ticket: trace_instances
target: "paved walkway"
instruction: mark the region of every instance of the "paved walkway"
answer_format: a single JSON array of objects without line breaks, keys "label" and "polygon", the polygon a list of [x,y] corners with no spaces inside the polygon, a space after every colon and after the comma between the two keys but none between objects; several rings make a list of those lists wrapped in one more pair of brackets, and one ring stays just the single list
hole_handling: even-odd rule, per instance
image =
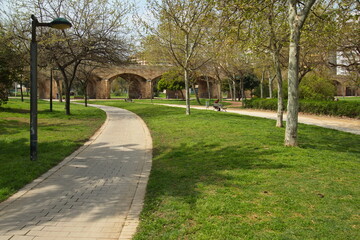
[{"label": "paved walkway", "polygon": [[143,205],[143,199],[151,165],[151,157],[152,142],[150,134],[144,122],[137,115],[122,109],[103,106],[97,106],[107,112],[108,118],[103,126],[91,140],[57,166],[4,202],[0,203],[0,240],[85,240],[108,240],[131,239],[139,221],[138,217]]},{"label": "paved walkway", "polygon": [[[356,119],[345,118],[335,117],[319,116],[299,113],[299,122],[304,124],[320,126],[321,127],[339,130],[340,131],[349,132],[355,134],[360,135],[360,120]],[[227,112],[235,113],[243,115],[253,116],[258,117],[272,119],[276,120],[276,112],[269,111],[265,111],[249,109],[239,109],[227,108]],[[162,105],[185,108],[185,105],[165,104],[160,104]],[[207,108],[204,106],[191,106],[191,108],[196,109],[206,110]],[[214,109],[210,106],[207,110],[212,110]],[[284,114],[284,119],[286,122],[286,114]]]}]

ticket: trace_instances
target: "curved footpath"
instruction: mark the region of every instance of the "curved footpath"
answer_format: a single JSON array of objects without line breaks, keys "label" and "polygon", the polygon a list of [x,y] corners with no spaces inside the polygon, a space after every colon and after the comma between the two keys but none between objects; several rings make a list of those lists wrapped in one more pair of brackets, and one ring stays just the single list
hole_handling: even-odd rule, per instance
[{"label": "curved footpath", "polygon": [[0,204],[0,240],[101,240],[109,240],[130,239],[135,232],[139,219],[139,215],[142,208],[146,186],[151,167],[152,153],[152,140],[149,132],[144,122],[135,114],[119,108],[91,105],[105,110],[108,116],[106,121],[99,131],[86,144],[48,172],[25,187],[12,197]]},{"label": "curved footpath", "polygon": [[[299,113],[299,122],[304,124],[320,126],[321,127],[328,128],[360,135],[360,120],[347,118],[321,116],[306,114]],[[236,109],[228,108],[227,112],[250,116],[272,119],[276,120],[277,115],[276,112],[269,111],[265,111],[249,109]],[[209,109],[204,106],[190,106],[194,109],[209,110],[214,110],[210,105]],[[167,104],[159,104],[163,105],[175,107],[180,107],[185,108],[185,105]],[[286,121],[286,113],[284,113],[284,121]]]}]

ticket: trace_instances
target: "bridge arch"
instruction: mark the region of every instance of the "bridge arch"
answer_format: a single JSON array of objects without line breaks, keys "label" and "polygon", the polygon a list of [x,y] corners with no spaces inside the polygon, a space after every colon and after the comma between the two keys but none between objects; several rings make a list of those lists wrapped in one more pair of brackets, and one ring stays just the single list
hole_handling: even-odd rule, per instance
[{"label": "bridge arch", "polygon": [[220,94],[221,90],[220,91],[220,86],[216,79],[210,76],[204,75],[197,77],[196,81],[198,86],[198,94],[200,98],[220,98]]},{"label": "bridge arch", "polygon": [[126,80],[129,84],[129,97],[134,99],[139,98],[151,98],[152,94],[152,89],[157,79],[162,76],[162,74],[169,70],[169,66],[151,66],[137,65],[133,65],[117,66],[108,66],[98,70],[95,72],[94,76],[97,80],[96,82],[96,86],[92,86],[95,90],[96,94],[95,95],[96,98],[103,98],[108,99],[110,98],[111,86],[112,81],[118,77],[121,77]]},{"label": "bridge arch", "polygon": [[143,77],[136,74],[130,73],[121,73],[123,74],[118,74],[114,76],[109,79],[110,83],[109,86],[110,88],[114,80],[119,78],[120,77],[126,81],[128,86],[127,85],[127,90],[129,98],[136,99],[144,97],[146,98],[149,94],[146,90],[148,89],[148,81]]}]

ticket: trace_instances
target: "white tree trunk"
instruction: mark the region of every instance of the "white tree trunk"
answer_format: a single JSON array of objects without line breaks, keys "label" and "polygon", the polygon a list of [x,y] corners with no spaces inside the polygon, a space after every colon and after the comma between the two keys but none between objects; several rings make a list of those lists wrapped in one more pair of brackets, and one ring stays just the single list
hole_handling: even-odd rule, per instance
[{"label": "white tree trunk", "polygon": [[310,0],[304,3],[302,9],[298,9],[299,0],[289,0],[289,17],[288,17],[290,29],[290,39],[289,54],[288,77],[288,93],[287,116],[287,121],[285,134],[285,138],[284,142],[285,146],[298,146],[298,138],[297,134],[298,124],[299,96],[299,92],[298,88],[299,84],[299,70],[300,40],[301,30],[304,23],[309,13],[311,8],[316,0]]},{"label": "white tree trunk", "polygon": [[279,53],[278,49],[276,49],[273,54],[273,58],[276,70],[277,81],[278,85],[278,99],[277,104],[278,102],[277,114],[277,118],[276,127],[283,127],[283,108],[284,110],[283,103],[283,96],[282,81],[283,83],[281,69],[279,58]]},{"label": "white tree trunk", "polygon": [[190,115],[190,100],[189,83],[188,69],[185,68],[184,71],[185,87],[185,91],[186,95],[185,93],[186,105],[186,115]]},{"label": "white tree trunk", "polygon": [[207,89],[208,95],[208,99],[211,99],[210,85],[209,80],[207,75],[206,77]]},{"label": "white tree trunk", "polygon": [[262,73],[262,75],[260,83],[260,98],[264,98],[263,90],[263,86],[265,75],[265,68]]},{"label": "white tree trunk", "polygon": [[268,72],[269,74],[268,78],[269,76],[269,98],[272,99],[273,97],[272,93],[273,89],[273,80],[275,79],[276,75],[273,77],[271,77],[271,75],[270,71]]},{"label": "white tree trunk", "polygon": [[[232,86],[229,78],[228,82],[229,88],[229,92],[231,96],[232,101],[233,99],[233,95]],[[228,97],[229,99],[229,96]]]},{"label": "white tree trunk", "polygon": [[298,79],[299,49],[299,45],[300,31],[292,31],[291,35],[293,40],[290,44],[289,53],[289,59],[288,82],[288,93],[287,116],[287,121],[285,135],[285,146],[297,146],[298,144],[297,138],[298,118],[299,99],[298,98]]},{"label": "white tree trunk", "polygon": [[233,101],[236,101],[236,82],[237,81],[233,80],[233,92],[232,97],[233,95]]}]

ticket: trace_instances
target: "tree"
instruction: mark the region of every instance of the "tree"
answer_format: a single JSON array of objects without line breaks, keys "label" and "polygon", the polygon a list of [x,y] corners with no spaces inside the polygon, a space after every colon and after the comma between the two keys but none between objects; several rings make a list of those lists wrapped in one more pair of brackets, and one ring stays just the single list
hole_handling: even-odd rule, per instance
[{"label": "tree", "polygon": [[[66,114],[70,115],[70,92],[77,75],[78,68],[83,61],[90,61],[101,63],[117,63],[125,61],[129,52],[130,47],[124,34],[127,31],[125,18],[131,9],[129,5],[118,1],[102,0],[57,1],[45,0],[40,0],[35,3],[31,2],[15,1],[14,16],[30,16],[30,12],[35,14],[38,18],[40,22],[47,22],[58,17],[64,17],[72,23],[73,27],[64,31],[54,31],[49,28],[39,28],[38,41],[39,39],[39,63],[52,63],[58,68],[62,75],[65,91],[66,107]],[[24,35],[21,36],[26,42],[28,37],[23,30]],[[28,22],[28,18],[24,21]]]},{"label": "tree", "polygon": [[101,67],[94,62],[88,61],[82,61],[76,74],[76,78],[82,89],[81,89],[84,95],[85,105],[87,108],[88,97],[87,92],[88,85],[92,79],[94,71],[98,68]]},{"label": "tree", "polygon": [[299,87],[300,92],[299,93],[299,98],[304,99],[325,100],[333,100],[334,98],[335,91],[335,87],[332,83],[332,82],[327,79],[323,77],[321,77],[315,74],[311,74],[304,77]]},{"label": "tree", "polygon": [[356,95],[358,89],[360,86],[360,25],[359,27],[360,19],[360,3],[355,1],[348,0],[344,0],[337,3],[336,16],[337,22],[335,34],[336,38],[332,38],[334,44],[336,49],[336,62],[329,62],[331,66],[336,67],[338,71],[339,75],[343,75],[347,78],[347,82],[348,86],[354,89]]},{"label": "tree", "polygon": [[160,3],[157,1],[150,1],[152,12],[159,23],[158,29],[150,28],[153,32],[162,46],[166,48],[176,64],[183,69],[184,74],[186,107],[186,114],[190,115],[190,95],[189,91],[190,83],[190,72],[199,68],[208,61],[196,62],[193,61],[200,51],[207,44],[208,36],[207,31],[215,22],[214,14],[215,14],[213,1],[207,1],[195,0],[191,1],[181,0],[164,0]]},{"label": "tree", "polygon": [[158,82],[157,87],[159,91],[167,90],[180,91],[181,95],[184,100],[184,96],[182,90],[185,89],[185,85],[184,78],[179,69],[173,69],[163,74],[161,78]]},{"label": "tree", "polygon": [[[255,5],[254,22],[250,30],[253,36],[251,49],[252,48],[255,54],[262,56],[266,53],[272,59],[272,68],[276,75],[277,81],[277,96],[278,102],[276,127],[283,127],[284,96],[283,91],[283,85],[282,68],[284,64],[282,60],[282,51],[288,44],[289,29],[286,20],[287,16],[286,7],[286,0],[265,0],[260,3]],[[269,90],[272,91],[272,83],[273,78],[270,75],[270,69],[269,72]],[[272,93],[270,95],[272,98]]]},{"label": "tree", "polygon": [[0,23],[0,107],[4,103],[6,103],[8,99],[8,92],[15,82],[19,81],[23,72],[23,67],[24,69],[23,63],[21,60],[21,56],[15,49],[9,37],[5,31],[5,30]]},{"label": "tree", "polygon": [[307,17],[310,11],[316,0],[311,0],[304,2],[304,3],[298,0],[288,0],[288,8],[289,12],[288,21],[290,29],[290,39],[289,54],[288,77],[288,88],[287,121],[285,135],[285,146],[297,146],[298,144],[297,134],[298,122],[299,96],[299,61],[300,43],[301,31]]}]

